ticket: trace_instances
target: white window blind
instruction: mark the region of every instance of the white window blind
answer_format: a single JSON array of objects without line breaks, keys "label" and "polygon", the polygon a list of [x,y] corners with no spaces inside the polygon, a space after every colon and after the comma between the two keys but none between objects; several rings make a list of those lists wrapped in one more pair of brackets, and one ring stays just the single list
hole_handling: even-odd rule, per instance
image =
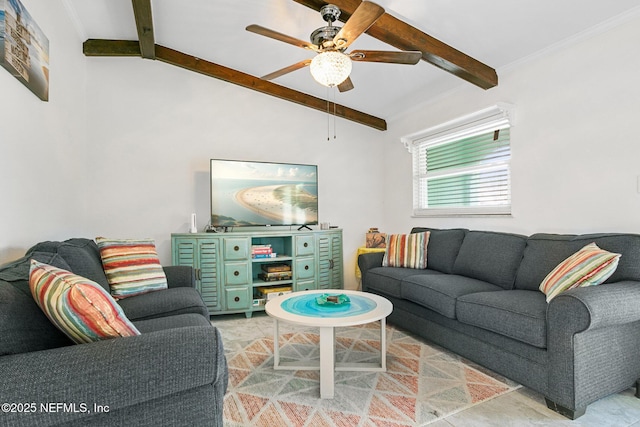
[{"label": "white window blind", "polygon": [[503,106],[496,106],[405,138],[413,155],[414,216],[483,215],[509,215],[511,210],[510,159],[510,124],[509,111]]}]

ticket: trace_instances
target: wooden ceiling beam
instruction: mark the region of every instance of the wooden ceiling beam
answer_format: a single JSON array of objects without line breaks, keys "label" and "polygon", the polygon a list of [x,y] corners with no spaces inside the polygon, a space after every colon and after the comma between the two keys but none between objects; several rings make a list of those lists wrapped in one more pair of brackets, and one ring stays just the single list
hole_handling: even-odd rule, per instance
[{"label": "wooden ceiling beam", "polygon": [[[173,65],[260,92],[323,112],[335,112],[336,116],[383,131],[387,129],[386,121],[382,119],[350,108],[339,104],[329,103],[323,99],[294,90],[224,66],[217,64],[159,45],[155,45],[155,59]],[[140,48],[135,41],[115,40],[105,40],[89,39],[83,43],[83,51],[86,56],[141,56]]]},{"label": "wooden ceiling beam", "polygon": [[83,54],[86,56],[133,56],[140,57],[141,55],[140,43],[138,41],[120,40],[94,39],[88,39],[83,44]]},{"label": "wooden ceiling beam", "polygon": [[[497,74],[494,69],[412,26],[388,14],[384,13],[366,32],[370,36],[402,50],[421,50],[423,60],[465,80],[483,89],[487,89],[497,86],[498,82]],[[340,21],[346,22],[360,4],[362,0],[331,0],[330,3],[338,6],[341,10]],[[320,0],[292,0],[298,3],[318,11],[328,2]]]},{"label": "wooden ceiling beam", "polygon": [[[171,49],[156,45],[156,56],[158,60],[212,77],[247,88],[324,112],[334,111],[334,103],[328,104],[326,100],[297,91],[224,66],[220,65]],[[350,108],[339,104],[335,104],[335,114],[340,117],[381,130],[386,130],[386,121],[368,114]]]},{"label": "wooden ceiling beam", "polygon": [[151,0],[132,0],[132,2],[137,30],[141,54],[142,58],[155,59],[155,45]]}]

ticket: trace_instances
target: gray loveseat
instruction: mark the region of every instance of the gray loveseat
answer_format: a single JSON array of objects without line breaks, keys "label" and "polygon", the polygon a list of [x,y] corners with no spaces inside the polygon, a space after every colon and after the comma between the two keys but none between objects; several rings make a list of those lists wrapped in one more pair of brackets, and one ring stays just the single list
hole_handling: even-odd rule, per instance
[{"label": "gray loveseat", "polygon": [[[357,261],[362,272],[362,290],[388,297],[395,307],[389,321],[543,394],[550,408],[572,419],[584,415],[587,405],[603,397],[632,387],[640,377],[640,235],[624,234],[563,235],[549,234],[521,235],[460,229],[442,229],[414,228],[412,232],[431,231],[427,252],[427,270],[382,267],[383,253],[362,254]],[[538,287],[549,272],[565,259],[592,241],[605,250],[622,254],[616,272],[602,285],[569,290],[548,302]]]},{"label": "gray loveseat", "polygon": [[228,370],[219,331],[210,324],[208,311],[194,285],[193,274],[191,267],[165,267],[169,289],[139,295],[118,301],[126,315],[140,331],[142,335],[107,340],[86,344],[74,345],[64,334],[54,327],[33,300],[28,283],[30,258],[68,270],[97,282],[108,290],[109,286],[103,270],[97,245],[90,239],[71,239],[64,242],[42,242],[31,248],[23,258],[0,268],[0,403],[5,404],[0,413],[0,425],[15,426],[46,426],[50,425],[79,426],[97,425],[102,426],[222,426],[222,408],[228,380]]}]

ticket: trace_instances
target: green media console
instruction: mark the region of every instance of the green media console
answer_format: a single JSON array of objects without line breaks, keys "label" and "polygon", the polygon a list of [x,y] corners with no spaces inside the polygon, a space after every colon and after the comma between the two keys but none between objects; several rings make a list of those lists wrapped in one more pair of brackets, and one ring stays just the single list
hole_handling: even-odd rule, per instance
[{"label": "green media console", "polygon": [[[276,288],[289,288],[293,291],[324,289],[340,289],[344,287],[343,274],[342,229],[305,231],[277,231],[180,234],[172,234],[172,260],[174,265],[187,265],[193,267],[196,275],[196,285],[212,315],[244,312],[248,318],[255,311],[263,311],[267,292]],[[275,256],[262,253],[272,251]],[[277,271],[270,274],[265,274],[272,270]]]}]

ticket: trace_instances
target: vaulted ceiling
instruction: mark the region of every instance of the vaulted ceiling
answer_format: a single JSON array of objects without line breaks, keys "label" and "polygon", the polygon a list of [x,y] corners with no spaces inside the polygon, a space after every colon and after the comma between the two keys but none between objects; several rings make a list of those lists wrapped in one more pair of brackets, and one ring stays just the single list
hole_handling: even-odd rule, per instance
[{"label": "vaulted ceiling", "polygon": [[[96,40],[84,44],[87,55],[130,55],[163,61],[319,109],[325,109],[327,97],[338,104],[338,115],[380,129],[386,128],[385,119],[407,110],[416,104],[440,95],[461,85],[469,85],[481,92],[497,85],[501,68],[625,15],[638,12],[638,0],[618,0],[610,2],[577,0],[431,0],[427,1],[375,0],[387,13],[351,45],[352,49],[387,50],[423,50],[423,60],[414,65],[355,62],[351,75],[355,89],[342,93],[325,88],[314,81],[307,68],[295,71],[267,83],[258,77],[314,56],[313,52],[245,31],[247,25],[256,24],[305,41],[313,30],[326,24],[316,10],[326,2],[318,0],[65,0],[83,37]],[[335,0],[347,18],[361,0]],[[118,40],[109,43],[100,40]]]}]

